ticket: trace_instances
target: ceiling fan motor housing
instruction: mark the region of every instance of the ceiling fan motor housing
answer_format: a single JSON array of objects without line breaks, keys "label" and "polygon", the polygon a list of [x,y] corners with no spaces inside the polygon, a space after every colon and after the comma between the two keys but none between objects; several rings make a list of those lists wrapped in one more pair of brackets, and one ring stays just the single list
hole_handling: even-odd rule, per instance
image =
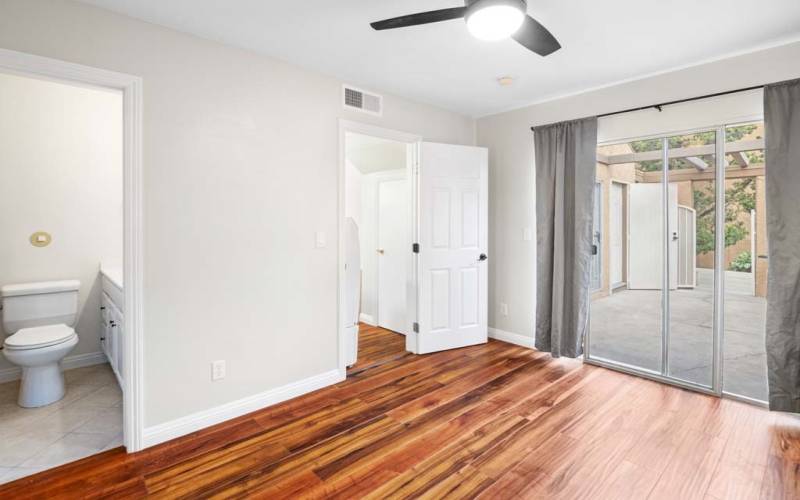
[{"label": "ceiling fan motor housing", "polygon": [[468,19],[472,13],[487,7],[494,6],[508,6],[518,8],[521,12],[526,13],[527,11],[527,0],[465,0],[465,5],[467,9],[466,13],[464,17]]}]

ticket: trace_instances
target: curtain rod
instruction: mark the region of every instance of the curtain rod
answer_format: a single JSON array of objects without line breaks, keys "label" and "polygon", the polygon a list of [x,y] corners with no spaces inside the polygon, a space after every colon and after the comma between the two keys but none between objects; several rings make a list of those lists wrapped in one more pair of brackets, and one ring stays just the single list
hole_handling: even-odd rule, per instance
[{"label": "curtain rod", "polygon": [[[633,108],[597,115],[597,118],[605,117],[632,112],[650,109],[652,108],[656,109],[660,112],[662,107],[665,106],[677,104],[699,100],[731,94],[749,91],[763,88],[765,85],[758,85],[749,87],[726,91],[719,92],[710,94],[666,102],[650,105]],[[531,127],[531,131],[535,129],[535,127]]]}]

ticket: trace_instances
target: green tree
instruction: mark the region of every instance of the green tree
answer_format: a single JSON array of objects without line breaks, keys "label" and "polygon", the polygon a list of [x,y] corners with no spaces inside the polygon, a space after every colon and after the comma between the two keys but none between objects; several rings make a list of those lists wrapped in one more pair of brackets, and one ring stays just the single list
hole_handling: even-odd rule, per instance
[{"label": "green tree", "polygon": [[[730,188],[726,189],[725,196],[726,201],[725,208],[725,248],[734,245],[748,236],[749,231],[745,223],[739,220],[741,214],[748,213],[755,208],[755,177],[748,177],[741,180],[735,181]],[[697,254],[714,251],[714,216],[716,207],[713,184],[693,189],[694,205],[697,215]]]}]

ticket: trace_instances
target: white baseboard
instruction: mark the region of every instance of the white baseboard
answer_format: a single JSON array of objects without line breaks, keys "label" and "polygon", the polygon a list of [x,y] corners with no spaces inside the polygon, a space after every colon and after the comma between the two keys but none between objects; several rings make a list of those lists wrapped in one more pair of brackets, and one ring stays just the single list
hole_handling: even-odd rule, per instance
[{"label": "white baseboard", "polygon": [[143,449],[196,431],[257,410],[262,409],[342,381],[346,377],[340,370],[336,369],[295,382],[261,393],[188,415],[168,422],[145,428],[143,432]]},{"label": "white baseboard", "polygon": [[489,327],[488,330],[489,337],[498,340],[510,343],[524,347],[534,349],[534,339],[530,337]]},{"label": "white baseboard", "polygon": [[361,313],[359,317],[360,322],[366,323],[367,324],[371,326],[377,326],[373,316],[363,313]]},{"label": "white baseboard", "polygon": [[[65,370],[106,363],[107,359],[104,353],[100,352],[80,354],[65,357],[62,361],[62,369]],[[10,368],[0,369],[0,383],[8,382],[18,380],[21,376],[21,369],[18,367],[8,367]]]}]

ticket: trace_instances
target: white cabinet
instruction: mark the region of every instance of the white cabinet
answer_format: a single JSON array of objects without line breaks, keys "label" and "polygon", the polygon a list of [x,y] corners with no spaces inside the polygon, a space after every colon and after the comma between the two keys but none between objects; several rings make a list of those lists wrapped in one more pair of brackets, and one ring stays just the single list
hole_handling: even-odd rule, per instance
[{"label": "white cabinet", "polygon": [[122,291],[113,283],[103,278],[103,289],[101,303],[101,315],[102,327],[101,346],[118,380],[120,387],[124,389],[123,351],[124,345],[124,317],[119,299],[115,301],[112,297],[122,297]]}]

